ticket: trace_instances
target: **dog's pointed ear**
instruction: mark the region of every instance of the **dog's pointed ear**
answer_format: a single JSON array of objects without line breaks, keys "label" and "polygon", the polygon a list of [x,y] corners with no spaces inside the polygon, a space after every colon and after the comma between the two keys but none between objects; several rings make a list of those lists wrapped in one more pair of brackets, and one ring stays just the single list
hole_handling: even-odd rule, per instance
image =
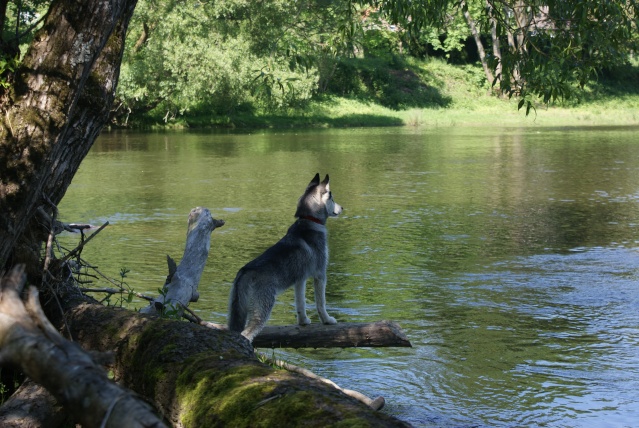
[{"label": "dog's pointed ear", "polygon": [[321,184],[327,190],[329,190],[329,175],[327,174]]},{"label": "dog's pointed ear", "polygon": [[319,173],[316,173],[316,174],[307,187],[308,188],[313,187],[311,186],[316,186],[320,184],[320,178]]}]

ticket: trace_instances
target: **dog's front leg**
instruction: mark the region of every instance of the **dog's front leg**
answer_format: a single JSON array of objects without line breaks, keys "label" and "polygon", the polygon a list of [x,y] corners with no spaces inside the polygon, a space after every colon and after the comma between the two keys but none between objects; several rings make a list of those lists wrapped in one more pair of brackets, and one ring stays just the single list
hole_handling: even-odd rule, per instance
[{"label": "dog's front leg", "polygon": [[314,286],[315,300],[317,311],[321,320],[325,324],[336,324],[337,322],[335,318],[330,316],[329,315],[326,310],[325,290],[326,286],[326,277],[315,277],[314,280]]},{"label": "dog's front leg", "polygon": [[311,322],[306,313],[305,293],[306,289],[306,278],[295,285],[295,300],[297,316],[298,324],[301,325],[309,325]]}]

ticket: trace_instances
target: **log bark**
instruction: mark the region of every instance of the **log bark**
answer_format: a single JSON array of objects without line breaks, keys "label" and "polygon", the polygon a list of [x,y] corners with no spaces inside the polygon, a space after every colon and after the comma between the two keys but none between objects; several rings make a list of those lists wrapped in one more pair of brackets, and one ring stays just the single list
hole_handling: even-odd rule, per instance
[{"label": "log bark", "polygon": [[4,402],[0,408],[0,426],[4,428],[43,428],[59,426],[68,418],[68,415],[49,392],[45,388],[27,378],[11,397]]},{"label": "log bark", "polygon": [[238,333],[207,328],[194,324],[158,318],[121,309],[76,302],[65,313],[74,339],[86,349],[97,351],[113,350],[115,355],[113,370],[118,382],[151,400],[162,416],[177,427],[254,426],[295,426],[303,424],[311,426],[329,426],[338,421],[365,426],[409,426],[395,418],[376,412],[332,386],[296,373],[275,369],[258,361],[249,342]]},{"label": "log bark", "polygon": [[208,209],[200,207],[196,207],[189,213],[186,243],[184,253],[179,265],[172,273],[171,260],[169,256],[169,275],[163,289],[163,294],[157,297],[146,307],[139,312],[151,314],[159,314],[168,309],[174,310],[180,317],[184,307],[188,306],[190,302],[196,302],[199,297],[198,288],[202,272],[204,268],[209,254],[211,234],[215,228],[223,226],[225,221],[214,219]]},{"label": "log bark", "polygon": [[19,296],[26,280],[23,268],[19,265],[8,275],[3,278],[0,285],[0,362],[20,367],[28,377],[45,387],[75,420],[88,427],[98,426],[111,427],[161,427],[165,426],[148,405],[128,391],[109,380],[106,371],[94,362],[90,355],[83,351],[77,344],[65,340],[49,322],[43,313],[38,301],[38,293],[35,287],[29,287],[27,300],[25,304]]}]

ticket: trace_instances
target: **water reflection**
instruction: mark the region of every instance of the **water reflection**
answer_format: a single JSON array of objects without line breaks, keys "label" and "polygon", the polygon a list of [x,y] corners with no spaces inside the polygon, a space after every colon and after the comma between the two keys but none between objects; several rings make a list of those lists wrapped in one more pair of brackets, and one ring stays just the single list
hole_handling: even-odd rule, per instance
[{"label": "water reflection", "polygon": [[[212,252],[200,285],[201,299],[193,308],[204,318],[223,322],[230,283],[241,266],[283,235],[291,222],[297,198],[314,172],[329,173],[336,200],[346,208],[342,217],[328,221],[331,256],[328,296],[330,312],[341,321],[397,320],[406,329],[415,347],[409,350],[310,350],[280,353],[288,359],[371,396],[385,395],[389,412],[420,426],[629,426],[639,419],[639,401],[633,392],[639,387],[639,300],[637,292],[638,247],[639,147],[635,142],[636,129],[538,130],[447,129],[427,131],[402,128],[247,134],[131,133],[103,135],[83,164],[60,209],[67,221],[111,222],[96,244],[85,249],[84,257],[115,276],[122,265],[132,269],[128,281],[136,290],[154,292],[166,276],[165,253],[177,257],[182,253],[188,212],[195,205],[205,206],[228,224],[213,233]],[[271,323],[295,322],[291,292],[279,298]]]}]

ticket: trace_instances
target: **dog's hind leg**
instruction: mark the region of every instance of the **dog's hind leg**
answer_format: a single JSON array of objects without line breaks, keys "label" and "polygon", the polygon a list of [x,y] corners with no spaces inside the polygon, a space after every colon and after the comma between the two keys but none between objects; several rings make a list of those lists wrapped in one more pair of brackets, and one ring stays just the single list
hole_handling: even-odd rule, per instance
[{"label": "dog's hind leg", "polygon": [[304,279],[295,285],[295,302],[297,315],[298,325],[309,325],[311,322],[307,315],[306,310],[305,292],[306,288],[306,279]]},{"label": "dog's hind leg", "polygon": [[315,300],[317,311],[321,320],[325,324],[335,324],[337,323],[336,319],[330,316],[329,315],[326,310],[325,289],[326,287],[326,276],[322,277],[314,277],[314,286]]},{"label": "dog's hind leg", "polygon": [[275,303],[275,293],[265,293],[260,296],[253,296],[254,298],[248,311],[248,321],[246,327],[241,334],[247,338],[251,342],[259,334],[266,324],[269,318]]}]

